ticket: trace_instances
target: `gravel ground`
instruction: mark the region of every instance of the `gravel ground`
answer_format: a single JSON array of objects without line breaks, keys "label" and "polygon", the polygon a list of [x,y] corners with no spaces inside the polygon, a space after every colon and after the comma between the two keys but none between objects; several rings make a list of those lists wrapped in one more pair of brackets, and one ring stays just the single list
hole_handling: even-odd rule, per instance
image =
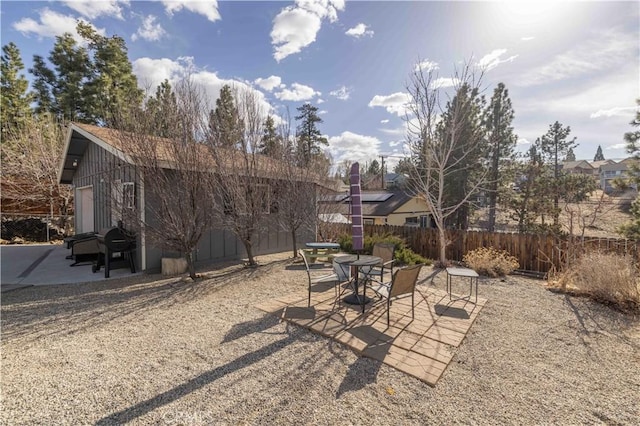
[{"label": "gravel ground", "polygon": [[[345,347],[259,311],[252,306],[273,296],[306,290],[306,274],[282,255],[259,257],[262,266],[253,272],[232,264],[210,271],[211,278],[194,283],[147,276],[127,280],[21,289],[2,295],[2,408],[0,420],[4,424],[285,424],[600,424],[637,424],[640,416],[640,320],[586,300],[549,292],[537,281],[518,277],[480,281],[480,296],[490,299],[435,388],[372,359],[360,358]],[[442,273],[419,284],[444,289],[445,281]]]}]

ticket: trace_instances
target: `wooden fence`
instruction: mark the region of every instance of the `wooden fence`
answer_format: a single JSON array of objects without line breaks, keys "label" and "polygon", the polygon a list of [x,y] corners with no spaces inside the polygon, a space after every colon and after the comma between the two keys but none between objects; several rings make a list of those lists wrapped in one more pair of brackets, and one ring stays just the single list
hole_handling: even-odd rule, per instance
[{"label": "wooden fence", "polygon": [[[597,250],[624,255],[632,256],[636,262],[640,262],[640,241],[623,239],[591,237],[575,238],[571,241],[567,238],[561,239],[548,235],[512,233],[503,233],[479,231],[447,230],[447,239],[452,242],[446,249],[446,256],[448,260],[461,261],[465,253],[480,247],[491,247],[506,251],[519,260],[520,270],[541,273],[546,273],[553,269],[560,270],[567,260],[567,256],[573,256],[585,251]],[[439,255],[438,244],[438,231],[434,229],[426,229],[411,227],[380,225],[365,225],[365,236],[390,234],[403,238],[412,250],[427,258],[438,259]],[[339,231],[343,233],[351,233],[350,225],[342,225]]]}]

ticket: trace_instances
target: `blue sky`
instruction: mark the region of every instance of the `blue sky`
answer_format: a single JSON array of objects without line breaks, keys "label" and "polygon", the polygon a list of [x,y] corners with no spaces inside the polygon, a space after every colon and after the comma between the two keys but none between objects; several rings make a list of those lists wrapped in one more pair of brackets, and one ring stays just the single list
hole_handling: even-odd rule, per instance
[{"label": "blue sky", "polygon": [[307,101],[319,107],[324,123],[318,126],[330,141],[329,151],[336,163],[343,160],[366,161],[381,155],[403,154],[405,85],[419,61],[436,69],[440,78],[449,78],[463,60],[485,66],[483,86],[488,98],[499,81],[508,87],[515,111],[514,125],[522,151],[556,120],[570,127],[580,146],[575,150],[578,159],[592,159],[600,144],[606,158],[625,158],[622,136],[634,115],[636,98],[640,96],[640,2],[426,2],[308,0],[271,2],[201,1],[3,1],[0,6],[2,45],[12,41],[20,48],[27,69],[31,66],[33,54],[48,56],[56,36],[66,31],[75,33],[75,20],[82,19],[107,36],[117,34],[126,40],[130,58],[141,87],[153,90],[164,78],[177,79],[187,71],[206,87],[213,103],[223,83],[252,87],[275,113],[283,114],[287,106],[294,117],[296,107]]}]

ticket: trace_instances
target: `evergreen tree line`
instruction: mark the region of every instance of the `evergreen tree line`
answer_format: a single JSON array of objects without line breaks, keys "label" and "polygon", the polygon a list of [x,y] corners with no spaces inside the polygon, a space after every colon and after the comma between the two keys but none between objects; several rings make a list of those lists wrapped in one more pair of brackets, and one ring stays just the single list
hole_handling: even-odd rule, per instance
[{"label": "evergreen tree line", "polygon": [[[178,109],[175,92],[168,81],[161,82],[152,96],[145,98],[143,90],[139,89],[136,77],[133,73],[124,39],[117,36],[106,37],[99,34],[88,24],[80,22],[76,30],[84,42],[80,44],[69,32],[57,37],[48,56],[34,55],[32,68],[26,70],[18,47],[13,41],[2,47],[1,70],[1,85],[2,93],[0,109],[3,173],[3,188],[6,194],[13,191],[12,198],[28,198],[36,202],[50,203],[55,199],[56,211],[66,212],[72,198],[69,189],[57,184],[55,177],[57,170],[56,165],[62,152],[65,125],[72,121],[127,130],[135,129],[135,123],[126,122],[143,113],[154,116],[153,132],[158,136],[170,136],[173,126],[181,126],[173,112]],[[296,135],[284,137],[282,132],[283,120],[269,115],[264,121],[264,132],[258,152],[270,156],[294,156],[298,165],[307,165],[312,161],[321,160],[327,170],[330,162],[321,149],[329,144],[317,127],[322,121],[315,106],[304,104],[298,108]],[[210,136],[219,139],[218,147],[240,147],[239,139],[243,137],[243,120],[233,99],[233,88],[226,85],[221,90],[214,109],[209,112]],[[27,192],[25,182],[42,181],[41,176],[44,162],[52,166],[47,171],[49,187],[43,186],[40,191]],[[31,88],[25,74],[25,70],[33,76]],[[31,167],[24,167],[25,162],[33,163]]]},{"label": "evergreen tree line", "polygon": [[[476,85],[461,84],[437,121],[426,125],[433,128],[435,137],[424,138],[424,144],[455,139],[456,143],[446,159],[442,198],[445,206],[457,206],[455,213],[447,216],[446,226],[467,229],[471,212],[481,203],[489,208],[488,230],[495,230],[496,206],[507,209],[521,231],[535,231],[541,228],[559,230],[560,202],[582,201],[596,188],[593,177],[567,174],[561,168],[562,161],[575,161],[574,149],[577,145],[575,138],[570,138],[571,129],[558,122],[551,124],[547,132],[538,138],[523,156],[516,153],[517,136],[512,125],[515,114],[506,85],[499,83],[488,100],[480,93]],[[34,76],[31,91],[23,73],[24,67],[18,47],[12,42],[2,47],[2,103],[1,108],[2,160],[15,160],[18,171],[16,149],[24,155],[38,150],[33,146],[32,134],[55,135],[58,140],[48,142],[62,150],[61,132],[47,132],[42,130],[72,121],[127,129],[126,117],[134,117],[142,111],[155,117],[154,133],[158,136],[167,136],[178,123],[173,123],[166,117],[175,117],[176,96],[169,82],[164,80],[156,89],[155,94],[146,99],[137,84],[123,38],[102,36],[87,24],[78,23],[77,31],[86,43],[80,44],[69,34],[58,36],[48,57],[34,55],[32,68],[27,71]],[[289,136],[288,123],[280,117],[267,116],[262,123],[261,137],[257,152],[270,157],[292,159],[297,166],[321,163],[328,170],[331,161],[322,150],[329,143],[317,127],[322,121],[315,106],[305,103],[297,109],[295,134]],[[242,116],[234,102],[233,88],[225,84],[208,118],[209,132],[223,148],[240,148],[244,125]],[[414,175],[425,158],[415,154],[397,164],[394,172]],[[375,175],[381,172],[379,163],[374,160],[365,167],[365,172]],[[636,140],[629,142],[629,152],[637,154]],[[599,145],[594,161],[605,159]],[[48,190],[42,197],[50,199],[54,191]],[[12,167],[5,167],[5,176],[11,173]],[[483,184],[474,186],[481,176]]]},{"label": "evergreen tree line", "polygon": [[[495,231],[498,207],[516,221],[520,232],[560,231],[559,217],[562,203],[584,201],[598,187],[594,177],[568,173],[562,169],[562,162],[575,161],[573,150],[577,147],[576,138],[570,138],[571,128],[556,121],[550,125],[547,132],[535,140],[525,154],[516,153],[517,136],[512,125],[515,113],[507,88],[500,82],[489,99],[481,95],[477,87],[470,84],[461,84],[452,98],[447,102],[441,117],[436,123],[421,123],[417,132],[417,143],[411,158],[401,160],[394,169],[395,173],[414,174],[411,179],[424,182],[425,176],[415,176],[418,170],[424,170],[422,162],[442,163],[436,167],[441,173],[442,183],[437,189],[442,189],[441,205],[446,214],[445,227],[467,230],[470,216],[478,207],[488,207],[488,222],[483,226],[490,231]],[[434,128],[431,136],[421,135],[428,128]],[[603,157],[600,146],[595,158]],[[420,99],[420,92],[413,96]],[[446,142],[455,139],[455,144]],[[432,175],[432,181],[439,180]],[[422,97],[425,104],[429,101]]]}]

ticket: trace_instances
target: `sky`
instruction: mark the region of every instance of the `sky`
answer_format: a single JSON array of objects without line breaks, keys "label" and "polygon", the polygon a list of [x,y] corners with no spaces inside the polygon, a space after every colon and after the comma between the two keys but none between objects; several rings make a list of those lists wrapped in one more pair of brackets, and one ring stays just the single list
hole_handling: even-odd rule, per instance
[{"label": "sky", "polygon": [[445,92],[455,69],[466,63],[484,71],[481,88],[488,99],[499,82],[506,84],[515,112],[514,126],[520,152],[524,151],[556,121],[570,127],[578,145],[575,151],[577,159],[592,160],[600,144],[606,159],[626,158],[623,137],[636,111],[635,99],[640,97],[640,2],[615,2],[509,1],[503,2],[302,0],[270,2],[232,1],[16,1],[0,2],[1,45],[14,42],[19,48],[28,73],[34,53],[47,58],[57,35],[67,32],[74,34],[77,19],[90,23],[103,35],[124,37],[139,86],[152,92],[164,78],[174,82],[187,73],[204,86],[213,104],[224,83],[255,90],[265,109],[276,115],[296,116],[296,108],[307,102],[317,106],[324,122],[317,126],[330,142],[327,150],[336,165],[344,160],[366,162],[383,157],[392,166],[405,154],[407,85],[415,69],[435,70]]}]

